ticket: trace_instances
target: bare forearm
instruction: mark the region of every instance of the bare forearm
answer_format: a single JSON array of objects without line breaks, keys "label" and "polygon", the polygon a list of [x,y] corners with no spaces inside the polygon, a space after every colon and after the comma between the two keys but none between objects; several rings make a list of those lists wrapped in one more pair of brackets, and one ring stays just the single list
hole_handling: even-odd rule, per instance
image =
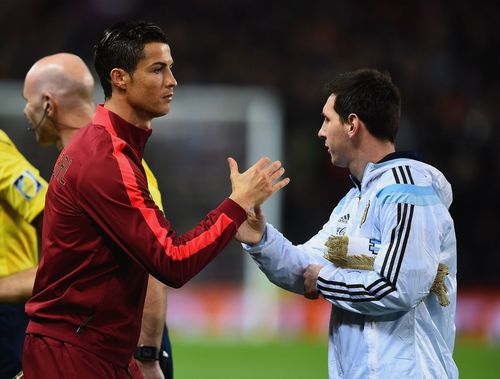
[{"label": "bare forearm", "polygon": [[139,340],[139,345],[143,345],[160,347],[163,330],[166,318],[167,296],[167,287],[152,276],[149,276],[148,286],[145,303]]},{"label": "bare forearm", "polygon": [[11,275],[0,278],[0,302],[5,303],[12,303],[25,301],[31,297],[37,268],[35,267]]}]

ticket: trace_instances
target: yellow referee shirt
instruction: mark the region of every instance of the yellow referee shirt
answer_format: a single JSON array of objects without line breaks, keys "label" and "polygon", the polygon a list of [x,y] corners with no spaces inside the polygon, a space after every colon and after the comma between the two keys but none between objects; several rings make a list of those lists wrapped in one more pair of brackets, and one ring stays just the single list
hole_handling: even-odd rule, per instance
[{"label": "yellow referee shirt", "polygon": [[36,266],[38,262],[36,229],[30,224],[44,208],[47,185],[46,181],[40,176],[39,171],[32,166],[17,149],[6,133],[0,130],[0,277],[9,275]]},{"label": "yellow referee shirt", "polygon": [[142,160],[143,167],[144,167],[148,183],[148,188],[150,192],[151,197],[160,210],[164,211],[163,207],[162,202],[161,194],[159,190],[157,180],[151,170],[148,166],[144,160]]}]

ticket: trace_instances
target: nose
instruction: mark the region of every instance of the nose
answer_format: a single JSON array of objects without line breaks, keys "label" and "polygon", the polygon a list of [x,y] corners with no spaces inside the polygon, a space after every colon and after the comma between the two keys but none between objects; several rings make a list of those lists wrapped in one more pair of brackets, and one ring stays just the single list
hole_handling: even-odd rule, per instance
[{"label": "nose", "polygon": [[324,139],[326,139],[326,135],[324,129],[324,123],[323,123],[317,134],[319,138]]},{"label": "nose", "polygon": [[167,87],[176,87],[178,83],[177,82],[174,76],[172,71],[169,68],[168,73],[168,74],[166,78],[166,83]]}]

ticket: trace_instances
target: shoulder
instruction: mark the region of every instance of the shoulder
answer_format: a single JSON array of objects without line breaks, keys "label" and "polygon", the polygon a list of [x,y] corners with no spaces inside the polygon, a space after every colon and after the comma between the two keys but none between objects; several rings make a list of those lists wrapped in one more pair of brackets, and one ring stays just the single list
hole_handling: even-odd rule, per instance
[{"label": "shoulder", "polygon": [[359,191],[355,188],[353,187],[344,195],[331,212],[329,220],[331,221],[337,217],[337,215],[345,211],[345,210],[351,206],[353,200],[357,198]]},{"label": "shoulder", "polygon": [[372,172],[370,173],[372,185],[376,186],[378,190],[384,187],[396,184],[419,185],[430,185],[432,182],[432,177],[429,173],[429,166],[416,160],[408,159],[398,159],[393,161],[387,162],[382,165],[372,165]]},{"label": "shoulder", "polygon": [[4,131],[0,129],[0,152],[2,161],[9,157],[13,157],[24,158],[20,152],[17,149],[14,143]]},{"label": "shoulder", "polygon": [[13,146],[13,143],[6,133],[1,129],[0,130],[0,143],[6,144],[10,146]]},{"label": "shoulder", "polygon": [[0,166],[0,179],[2,182],[9,181],[7,182],[18,183],[22,188],[24,183],[33,182],[38,186],[42,186],[46,185],[45,181],[41,177],[39,172],[17,149],[13,142],[4,131],[0,130],[0,162],[3,162]]},{"label": "shoulder", "polygon": [[417,205],[434,205],[442,202],[434,185],[434,177],[431,171],[432,167],[420,162],[408,159],[409,160],[401,160],[387,167],[385,171],[377,178],[374,194],[377,199],[382,203],[405,203]]}]

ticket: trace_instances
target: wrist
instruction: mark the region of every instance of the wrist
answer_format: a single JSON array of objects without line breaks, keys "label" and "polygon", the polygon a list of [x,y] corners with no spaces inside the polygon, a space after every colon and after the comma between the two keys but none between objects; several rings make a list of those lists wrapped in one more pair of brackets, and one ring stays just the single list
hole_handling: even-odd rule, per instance
[{"label": "wrist", "polygon": [[261,249],[265,244],[267,240],[267,227],[264,227],[264,229],[261,235],[260,239],[253,241],[243,242],[243,247],[247,250],[252,251],[257,249]]},{"label": "wrist", "polygon": [[139,361],[144,362],[152,362],[159,361],[161,354],[161,348],[155,347],[157,346],[151,346],[141,345],[136,347],[136,349],[134,353],[134,358]]},{"label": "wrist", "polygon": [[240,196],[236,195],[233,192],[229,197],[229,199],[233,200],[235,202],[248,213],[253,206],[249,201]]}]

